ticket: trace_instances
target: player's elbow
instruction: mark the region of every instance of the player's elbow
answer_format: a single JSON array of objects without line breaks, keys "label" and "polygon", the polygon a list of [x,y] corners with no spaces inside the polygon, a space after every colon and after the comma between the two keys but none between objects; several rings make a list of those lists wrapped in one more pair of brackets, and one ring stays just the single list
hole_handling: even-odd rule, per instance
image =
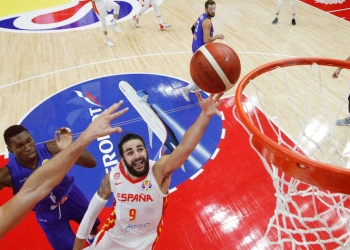
[{"label": "player's elbow", "polygon": [[87,163],[85,167],[88,168],[92,168],[96,167],[97,163],[95,159],[90,160],[88,163]]}]

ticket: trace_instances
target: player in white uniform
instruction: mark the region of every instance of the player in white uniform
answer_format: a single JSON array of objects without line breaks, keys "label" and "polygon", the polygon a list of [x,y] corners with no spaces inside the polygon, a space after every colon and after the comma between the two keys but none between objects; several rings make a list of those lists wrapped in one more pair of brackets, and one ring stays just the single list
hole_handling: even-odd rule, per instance
[{"label": "player in white uniform", "polygon": [[134,17],[133,15],[134,25],[138,28],[140,27],[139,20],[140,16],[146,12],[149,8],[153,7],[154,11],[155,14],[158,20],[159,26],[161,31],[162,31],[171,27],[171,24],[167,24],[163,22],[160,11],[158,3],[158,0],[139,0],[141,7],[137,14]]},{"label": "player in white uniform", "polygon": [[121,31],[118,27],[117,21],[119,14],[120,8],[119,4],[118,4],[112,0],[91,0],[92,2],[92,6],[95,13],[101,22],[102,28],[102,30],[105,36],[105,44],[111,47],[115,46],[114,45],[113,42],[109,39],[107,30],[106,17],[108,16],[108,12],[113,10],[113,21],[111,25],[112,29],[116,32],[121,32]]},{"label": "player in white uniform", "polygon": [[121,157],[120,163],[109,172],[104,178],[97,192],[92,199],[88,209],[79,227],[73,250],[81,250],[88,236],[94,221],[102,210],[112,193],[114,194],[115,203],[113,212],[109,221],[102,229],[89,249],[134,249],[141,250],[153,248],[162,227],[162,218],[167,202],[168,189],[170,184],[172,172],[183,165],[183,164],[200,141],[212,116],[216,114],[221,115],[217,107],[223,103],[219,100],[222,94],[216,95],[210,95],[207,99],[203,99],[198,91],[195,92],[202,110],[194,124],[186,131],[181,142],[171,154],[162,156],[157,162],[149,161],[148,157],[148,153],[143,140],[139,135],[133,134],[128,134],[123,137],[118,145],[119,153]]},{"label": "player in white uniform", "polygon": [[[273,19],[272,24],[274,24],[278,23],[278,16],[280,12],[282,4],[283,5],[285,1],[286,0],[278,0],[276,11],[276,16],[274,20]],[[296,3],[297,0],[290,0],[290,3],[292,11],[292,25],[296,25],[295,17],[296,11],[295,7]]]}]

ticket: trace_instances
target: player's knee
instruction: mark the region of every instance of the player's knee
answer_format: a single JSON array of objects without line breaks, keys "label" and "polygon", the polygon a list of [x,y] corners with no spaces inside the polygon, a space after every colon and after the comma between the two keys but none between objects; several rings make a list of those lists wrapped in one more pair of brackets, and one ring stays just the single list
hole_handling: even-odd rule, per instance
[{"label": "player's knee", "polygon": [[102,20],[101,18],[102,31],[104,32],[108,31],[107,30],[106,20],[104,19]]},{"label": "player's knee", "polygon": [[119,14],[120,10],[120,5],[116,3],[115,3],[113,8],[114,12],[112,13],[116,14]]}]

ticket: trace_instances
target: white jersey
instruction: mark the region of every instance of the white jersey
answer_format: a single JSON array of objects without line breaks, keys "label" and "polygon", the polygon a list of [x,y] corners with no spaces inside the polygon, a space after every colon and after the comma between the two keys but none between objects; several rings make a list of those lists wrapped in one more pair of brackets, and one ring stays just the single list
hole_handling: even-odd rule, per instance
[{"label": "white jersey", "polygon": [[110,171],[110,181],[111,189],[114,195],[115,203],[113,213],[106,224],[101,231],[101,235],[97,236],[96,248],[123,246],[117,249],[150,249],[161,230],[163,214],[167,203],[167,194],[162,193],[154,177],[152,169],[155,162],[149,161],[150,169],[148,175],[143,178],[136,180],[131,179],[126,173],[121,162]]}]

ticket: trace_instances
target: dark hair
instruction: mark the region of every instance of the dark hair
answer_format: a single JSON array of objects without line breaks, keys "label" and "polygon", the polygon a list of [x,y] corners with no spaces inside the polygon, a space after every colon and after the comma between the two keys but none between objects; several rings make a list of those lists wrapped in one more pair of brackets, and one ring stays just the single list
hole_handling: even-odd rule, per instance
[{"label": "dark hair", "polygon": [[142,137],[136,134],[132,133],[127,133],[129,134],[124,135],[121,139],[118,145],[118,149],[119,151],[120,157],[123,157],[124,153],[122,147],[125,143],[131,140],[137,139],[141,141],[143,144],[144,147],[145,145],[145,143]]},{"label": "dark hair", "polygon": [[205,9],[207,9],[209,5],[213,5],[216,4],[215,1],[211,0],[207,0],[205,3]]},{"label": "dark hair", "polygon": [[27,129],[21,125],[13,125],[9,127],[5,130],[5,131],[3,135],[4,139],[5,142],[8,147],[9,145],[11,136],[12,137],[13,137],[22,132],[25,131],[29,133]]}]

